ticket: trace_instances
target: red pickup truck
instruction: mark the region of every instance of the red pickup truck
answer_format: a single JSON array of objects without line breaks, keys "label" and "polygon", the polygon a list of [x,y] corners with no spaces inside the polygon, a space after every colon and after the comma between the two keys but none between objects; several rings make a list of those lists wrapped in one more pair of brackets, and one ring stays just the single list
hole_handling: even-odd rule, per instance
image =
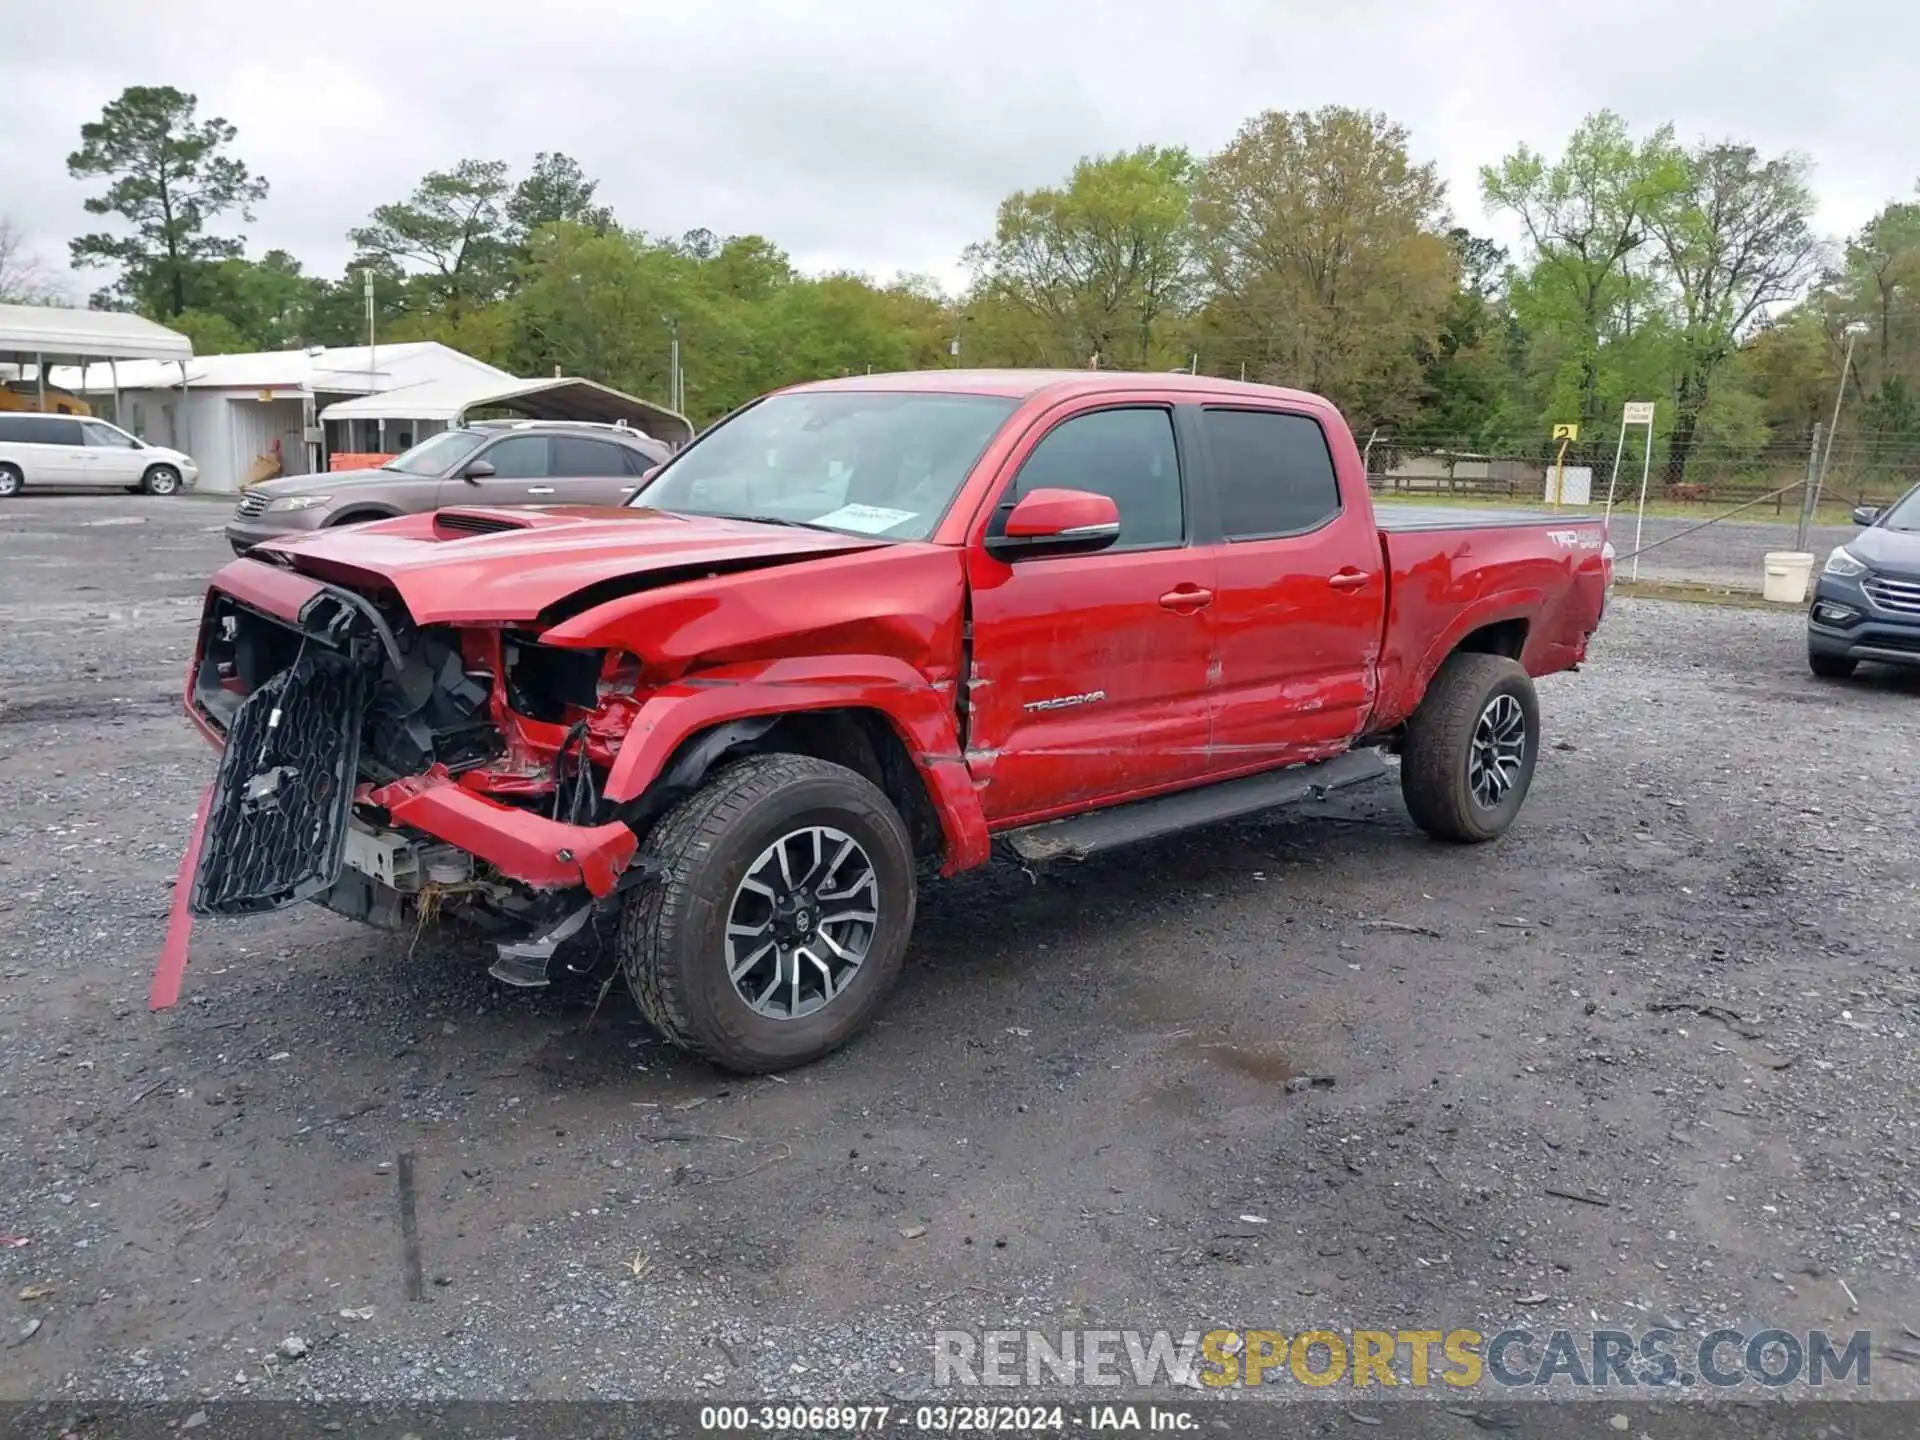
[{"label": "red pickup truck", "polygon": [[1531,676],[1577,667],[1602,616],[1612,563],[1603,525],[1585,518],[1403,511],[1377,516],[1351,435],[1333,405],[1313,395],[1194,376],[951,371],[824,381],[778,392],[734,413],[650,475],[629,509],[453,509],[264,544],[213,577],[186,696],[189,713],[224,753],[178,887],[180,915],[257,913],[306,900],[388,927],[458,914],[493,931],[500,980],[543,985],[556,947],[601,915],[616,922],[618,958],[644,1015],[673,1041],[736,1070],[769,1071],[819,1057],[862,1029],[900,973],[922,876],[982,865],[997,845],[1033,865],[1308,798],[1383,775],[1394,752],[1412,819],[1445,841],[1491,841],[1515,819],[1536,764],[1541,724]]}]

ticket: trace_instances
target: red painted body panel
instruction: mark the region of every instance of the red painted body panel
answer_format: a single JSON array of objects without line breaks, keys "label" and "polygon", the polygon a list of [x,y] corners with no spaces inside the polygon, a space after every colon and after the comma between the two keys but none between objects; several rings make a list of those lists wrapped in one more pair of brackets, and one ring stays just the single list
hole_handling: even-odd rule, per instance
[{"label": "red painted body panel", "polygon": [[565,825],[529,811],[511,808],[486,799],[454,781],[443,768],[437,766],[425,775],[400,780],[371,791],[367,799],[386,809],[396,823],[423,831],[495,864],[503,874],[537,888],[557,889],[583,885],[595,896],[608,894],[637,849],[637,838],[629,826],[616,822],[594,827]]},{"label": "red painted body panel", "polygon": [[1383,543],[1392,578],[1380,672],[1380,697],[1370,729],[1385,729],[1401,723],[1415,710],[1434,672],[1467,633],[1504,621],[1526,621],[1528,631],[1520,662],[1535,677],[1567,669],[1584,661],[1588,637],[1599,624],[1608,581],[1604,523],[1580,518],[1543,526],[1519,525],[1386,532]]},{"label": "red painted body panel", "polygon": [[866,709],[882,714],[900,736],[921,775],[939,817],[944,837],[943,873],[953,873],[984,863],[988,856],[988,828],[972,775],[960,756],[950,696],[929,686],[916,670],[892,656],[841,656],[788,658],[701,672],[700,677],[667,685],[647,699],[609,775],[605,794],[616,801],[637,796],[658,776],[681,745],[702,731],[731,719],[831,709]]},{"label": "red painted body panel", "polygon": [[1308,534],[1220,543],[1212,775],[1224,776],[1326,757],[1347,749],[1372,723],[1377,691],[1377,671],[1389,581],[1361,458],[1335,408],[1315,397],[1296,397],[1283,408],[1318,419],[1328,441],[1343,508],[1330,522]]},{"label": "red painted body panel", "polygon": [[396,591],[418,624],[484,624],[530,620],[555,603],[603,581],[628,579],[654,571],[745,566],[874,549],[877,543],[861,537],[739,521],[677,516],[641,509],[558,507],[547,509],[464,510],[460,512],[513,528],[452,539],[436,538],[434,513],[412,515],[350,527],[312,532],[258,547],[288,557],[297,570],[350,585],[375,581]]}]

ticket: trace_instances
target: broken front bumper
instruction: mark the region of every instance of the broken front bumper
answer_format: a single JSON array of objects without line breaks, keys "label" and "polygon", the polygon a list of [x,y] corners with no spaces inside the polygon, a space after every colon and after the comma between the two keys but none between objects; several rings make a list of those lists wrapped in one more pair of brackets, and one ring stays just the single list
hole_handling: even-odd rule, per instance
[{"label": "broken front bumper", "polygon": [[[358,781],[363,728],[381,676],[399,673],[405,661],[392,629],[362,596],[277,567],[241,559],[217,575],[187,696],[189,713],[223,752],[193,890],[195,914],[254,914],[318,897],[343,877],[348,830],[355,821],[397,827],[459,849],[492,867],[497,877],[548,893],[584,888],[594,898],[610,895],[631,866],[639,842],[624,823],[570,825],[475,792],[437,762],[419,774],[373,786]],[[236,605],[277,622],[294,657],[255,662],[255,671],[278,671],[240,699],[207,660],[209,640],[222,606]]]}]

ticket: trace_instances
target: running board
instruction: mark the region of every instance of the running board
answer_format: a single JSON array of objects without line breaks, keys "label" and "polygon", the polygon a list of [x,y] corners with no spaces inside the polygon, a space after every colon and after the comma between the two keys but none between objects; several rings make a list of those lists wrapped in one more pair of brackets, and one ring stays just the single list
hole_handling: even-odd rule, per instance
[{"label": "running board", "polygon": [[1377,779],[1388,773],[1388,765],[1376,750],[1349,751],[1333,758],[1209,785],[1013,830],[1001,837],[1021,860],[1031,863],[1083,859],[1092,854],[1192,828],[1218,823],[1305,801],[1322,799],[1332,792]]}]

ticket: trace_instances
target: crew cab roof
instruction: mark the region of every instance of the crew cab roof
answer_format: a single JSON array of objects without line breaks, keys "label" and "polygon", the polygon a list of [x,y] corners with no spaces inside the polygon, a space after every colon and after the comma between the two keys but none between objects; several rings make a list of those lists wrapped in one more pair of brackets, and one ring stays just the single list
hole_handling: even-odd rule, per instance
[{"label": "crew cab roof", "polygon": [[1029,398],[1046,392],[1057,398],[1148,389],[1160,392],[1192,392],[1198,396],[1238,395],[1271,403],[1281,400],[1320,410],[1329,402],[1305,391],[1179,372],[1144,372],[1068,369],[953,369],[858,375],[808,382],[787,388],[789,392],[854,390],[858,391],[947,393]]}]

